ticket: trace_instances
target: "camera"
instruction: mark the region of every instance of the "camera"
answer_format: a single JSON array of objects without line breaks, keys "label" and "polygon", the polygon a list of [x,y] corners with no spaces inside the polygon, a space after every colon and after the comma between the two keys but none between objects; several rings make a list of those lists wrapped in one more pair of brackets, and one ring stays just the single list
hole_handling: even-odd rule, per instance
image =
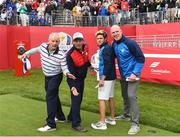
[{"label": "camera", "polygon": [[18,46],[17,51],[18,49],[18,55],[23,55],[26,51],[25,47],[23,45],[19,45],[21,46]]}]

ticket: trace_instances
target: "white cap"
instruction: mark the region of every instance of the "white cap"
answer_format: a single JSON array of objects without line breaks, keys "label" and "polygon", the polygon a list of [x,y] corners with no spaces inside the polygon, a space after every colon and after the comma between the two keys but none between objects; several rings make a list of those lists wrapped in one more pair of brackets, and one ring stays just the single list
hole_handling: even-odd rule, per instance
[{"label": "white cap", "polygon": [[84,38],[82,33],[78,32],[76,32],[75,34],[74,32],[73,39],[73,40],[78,39],[76,38],[83,39]]}]

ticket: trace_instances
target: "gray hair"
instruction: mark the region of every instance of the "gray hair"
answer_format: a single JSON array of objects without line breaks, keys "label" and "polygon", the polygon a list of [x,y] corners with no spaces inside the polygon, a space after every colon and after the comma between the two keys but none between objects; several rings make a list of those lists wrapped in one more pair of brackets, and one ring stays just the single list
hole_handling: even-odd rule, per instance
[{"label": "gray hair", "polygon": [[60,40],[60,36],[59,35],[57,32],[52,32],[54,33],[49,34],[49,38],[48,39],[49,41],[53,39],[57,39]]}]

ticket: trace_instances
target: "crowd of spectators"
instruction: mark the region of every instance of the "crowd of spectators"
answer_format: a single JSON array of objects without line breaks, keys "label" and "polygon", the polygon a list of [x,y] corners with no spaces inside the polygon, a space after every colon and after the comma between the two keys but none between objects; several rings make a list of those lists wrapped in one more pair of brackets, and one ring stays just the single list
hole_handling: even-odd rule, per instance
[{"label": "crowd of spectators", "polygon": [[15,0],[7,0],[3,2],[0,7],[1,14],[0,18],[1,22],[4,21],[8,22],[8,24],[16,24],[24,26],[31,25],[48,25],[51,21],[52,17],[51,15],[52,11],[57,9],[59,2],[59,1],[52,0],[42,1],[44,2],[37,0],[27,0],[23,1]]},{"label": "crowd of spectators", "polygon": [[0,7],[1,14],[0,21],[8,21],[8,24],[14,24],[18,22],[23,26],[32,25],[46,25],[50,24],[54,19],[55,21],[55,16],[53,16],[52,11],[57,9],[60,5],[63,6],[64,10],[63,14],[66,22],[75,20],[75,26],[82,26],[80,25],[87,26],[105,25],[122,24],[126,24],[130,22],[139,20],[139,24],[158,23],[174,22],[175,20],[180,18],[180,0],[88,0],[84,1],[84,0],[29,0],[21,0],[23,1],[15,0],[1,0]]},{"label": "crowd of spectators", "polygon": [[73,5],[73,2],[69,0],[67,2],[72,4],[72,9],[68,8],[65,7],[65,9],[71,10],[76,19],[76,25],[79,25],[79,22],[82,22],[82,26],[83,25],[91,23],[92,26],[97,24],[100,25],[104,24],[109,23],[109,25],[118,24],[125,24],[129,23],[138,19],[140,24],[157,23],[174,22],[176,18],[177,19],[180,18],[180,0],[117,0],[109,1],[111,0],[97,1],[82,1],[81,3],[77,2],[77,5]]}]

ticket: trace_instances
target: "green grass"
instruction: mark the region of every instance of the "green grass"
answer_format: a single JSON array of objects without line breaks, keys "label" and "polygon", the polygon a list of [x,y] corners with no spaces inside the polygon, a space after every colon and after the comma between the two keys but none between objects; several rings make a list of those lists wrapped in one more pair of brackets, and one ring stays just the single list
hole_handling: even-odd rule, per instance
[{"label": "green grass", "polygon": [[[128,122],[119,121],[116,126],[108,126],[108,129],[105,131],[100,131],[94,130],[90,127],[90,123],[93,121],[97,121],[98,119],[98,114],[90,112],[84,111],[81,112],[83,121],[83,126],[84,126],[88,129],[88,133],[80,133],[73,130],[70,123],[58,123],[57,126],[57,130],[53,132],[41,133],[35,130],[39,127],[39,126],[45,123],[46,112],[45,109],[46,105],[45,102],[24,98],[16,95],[8,94],[6,95],[1,95],[0,98],[0,115],[2,119],[1,118],[0,131],[0,135],[7,136],[25,136],[29,135],[34,136],[84,136],[91,136],[95,135],[98,136],[109,136],[107,135],[114,136],[119,136],[119,135],[123,136],[127,135],[127,132],[130,125],[130,123]],[[164,135],[173,136],[178,136],[178,134],[160,129],[147,126],[141,125],[141,131],[136,135],[141,136],[151,136],[160,136]],[[63,107],[63,109],[67,115],[69,109],[68,107]]]},{"label": "green grass", "polygon": [[[139,86],[138,91],[138,101],[140,109],[141,118],[140,119],[140,123],[142,124],[151,126],[167,130],[178,133],[180,133],[180,87],[171,85],[163,85],[159,84],[147,83],[142,82]],[[20,96],[34,99],[44,101],[45,99],[44,82],[44,78],[41,70],[31,70],[31,76],[25,77],[13,77],[13,71],[0,71],[0,83],[1,87],[0,90],[0,94],[15,94]],[[82,105],[82,109],[88,111],[98,113],[97,89],[94,88],[97,83],[96,78],[90,75],[87,76],[85,90]],[[61,85],[60,90],[60,96],[63,106],[70,106],[70,92],[67,84],[65,78]],[[120,85],[118,79],[115,86],[115,94],[116,112],[116,116],[122,112],[122,98],[120,92]]]}]

